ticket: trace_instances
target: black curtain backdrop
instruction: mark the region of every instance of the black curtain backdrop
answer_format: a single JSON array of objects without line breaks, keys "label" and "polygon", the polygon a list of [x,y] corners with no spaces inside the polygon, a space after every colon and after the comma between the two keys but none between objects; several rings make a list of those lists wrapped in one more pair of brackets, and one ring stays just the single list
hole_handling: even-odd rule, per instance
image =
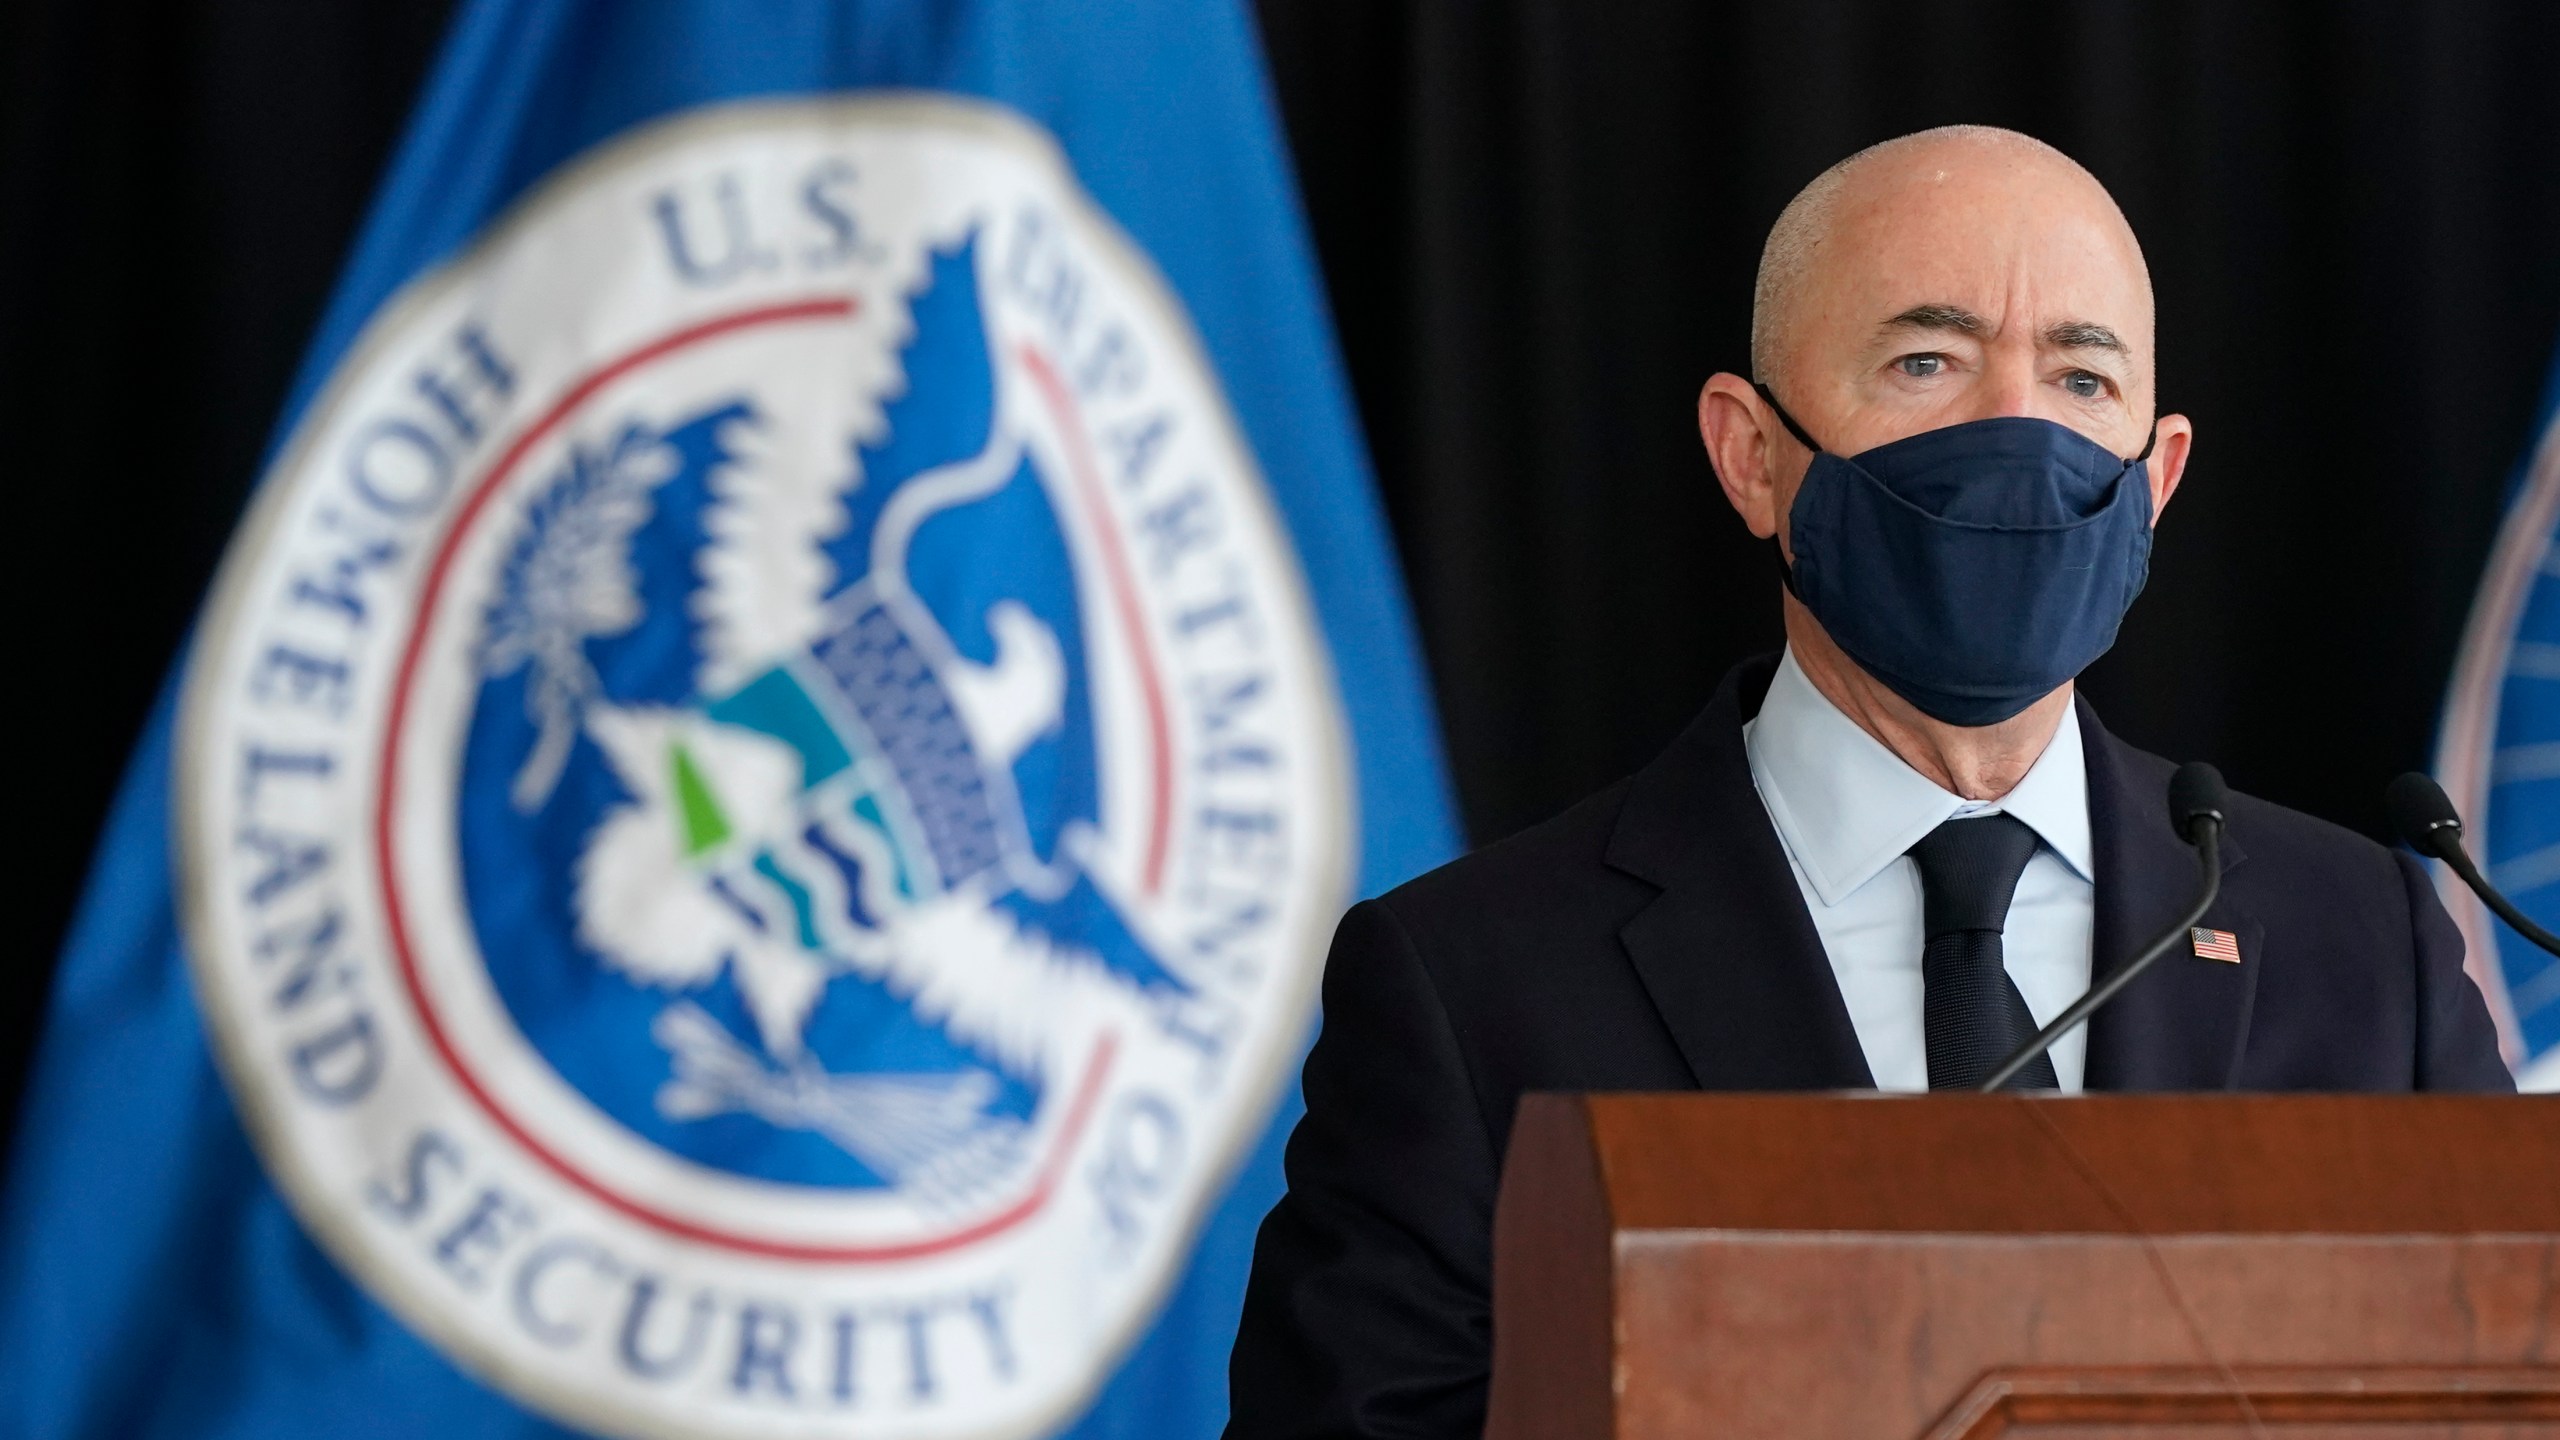
[{"label": "black curtain backdrop", "polygon": [[[2214,759],[2239,786],[2378,835],[2380,783],[2424,759],[2452,650],[2560,328],[2560,15],[2546,0],[2320,4],[1761,3],[1621,4],[1263,0],[1263,29],[1347,358],[1419,615],[1470,834],[1491,840],[1640,765],[1685,722],[1729,662],[1778,640],[1771,572],[1717,493],[1691,424],[1702,378],[1743,364],[1759,238],[1788,196],[1822,167],[1872,140],[1955,120],[2009,125],[2061,145],[2114,189],[2148,250],[2160,294],[2164,400],[2198,419],[2197,461],[2159,536],[2150,588],[2087,687],[2113,727],[2173,757]],[[9,1116],[56,952],[111,793],[255,475],[289,379],[442,29],[446,0],[17,0],[0,19],[10,93],[0,100],[0,418],[9,442],[19,686],[17,820],[31,920],[6,962],[13,1004],[0,1008],[0,1115]]]}]

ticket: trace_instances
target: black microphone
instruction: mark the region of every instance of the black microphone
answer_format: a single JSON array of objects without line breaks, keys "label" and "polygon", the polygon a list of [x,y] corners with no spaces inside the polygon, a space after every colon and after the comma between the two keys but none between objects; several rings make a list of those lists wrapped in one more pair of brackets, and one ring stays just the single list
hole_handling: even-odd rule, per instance
[{"label": "black microphone", "polygon": [[2218,896],[2220,879],[2219,840],[2225,820],[2226,794],[2223,778],[2212,765],[2192,761],[2175,771],[2168,786],[2169,819],[2179,838],[2197,849],[2201,876],[2197,896],[2185,914],[2133,958],[2088,991],[1999,1065],[1978,1088],[1983,1094],[1999,1091],[2015,1074],[2106,1003],[2190,933]]},{"label": "black microphone", "polygon": [[2400,776],[2387,786],[2384,799],[2392,823],[2413,849],[2444,861],[2488,907],[2518,933],[2547,952],[2560,956],[2560,939],[2530,919],[2489,883],[2468,855],[2462,843],[2463,825],[2457,812],[2442,788],[2426,774],[2411,771]]}]

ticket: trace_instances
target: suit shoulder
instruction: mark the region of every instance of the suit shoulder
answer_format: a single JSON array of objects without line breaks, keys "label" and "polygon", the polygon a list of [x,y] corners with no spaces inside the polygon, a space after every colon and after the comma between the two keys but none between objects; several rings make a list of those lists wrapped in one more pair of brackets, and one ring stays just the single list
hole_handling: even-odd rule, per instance
[{"label": "suit shoulder", "polygon": [[2363,954],[2395,974],[2406,961],[2414,930],[2412,881],[2395,852],[2365,834],[2267,800],[2235,792],[2230,796],[2228,830],[2244,859],[2226,874],[2226,891],[2270,924],[2297,936],[2327,936],[2325,954],[2330,967],[2344,965],[2351,954]]},{"label": "suit shoulder", "polygon": [[1436,933],[1454,927],[1470,931],[1595,904],[1616,908],[1634,889],[1650,894],[1650,888],[1608,867],[1604,856],[1632,781],[1623,779],[1545,821],[1473,851],[1403,884],[1380,899],[1411,931]]},{"label": "suit shoulder", "polygon": [[2252,795],[2231,792],[2230,832],[2242,841],[2252,859],[2264,855],[2382,868],[2392,865],[2393,852],[2379,841],[2341,825]]}]

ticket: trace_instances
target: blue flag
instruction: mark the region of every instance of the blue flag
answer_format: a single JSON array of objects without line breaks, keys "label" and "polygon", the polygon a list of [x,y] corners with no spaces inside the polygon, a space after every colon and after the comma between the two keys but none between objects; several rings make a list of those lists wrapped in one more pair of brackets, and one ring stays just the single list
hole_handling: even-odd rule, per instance
[{"label": "blue flag", "polygon": [[292,394],[272,462],[119,798],[61,967],[0,1216],[0,1412],[30,1436],[644,1435],[1209,1436],[1225,1418],[1224,1369],[1255,1225],[1273,1199],[1324,949],[1341,909],[1451,854],[1456,843],[1412,639],[1331,344],[1248,16],[1234,3],[478,0],[464,6]]},{"label": "blue flag", "polygon": [[[2492,882],[2545,928],[2560,928],[2560,543],[2560,366],[2556,359],[2527,453],[2478,593],[2451,684],[2438,747],[2436,775],[2470,825],[2470,845]],[[2560,964],[2497,918],[2439,863],[2439,890],[2465,934],[2473,977],[2490,1000],[2510,1065],[2527,1091],[2560,1091]]]}]

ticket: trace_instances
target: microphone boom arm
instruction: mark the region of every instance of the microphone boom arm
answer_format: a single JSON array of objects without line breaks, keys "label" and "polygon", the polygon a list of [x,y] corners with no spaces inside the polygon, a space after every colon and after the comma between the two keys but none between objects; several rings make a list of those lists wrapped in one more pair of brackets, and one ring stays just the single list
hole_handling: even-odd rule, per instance
[{"label": "microphone boom arm", "polygon": [[2431,847],[2434,856],[2446,863],[2475,895],[2502,920],[2531,943],[2556,956],[2560,956],[2560,939],[2526,915],[2486,880],[2461,843],[2458,832],[2450,841]]},{"label": "microphone boom arm", "polygon": [[2200,891],[2187,913],[2128,962],[2094,986],[2012,1054],[1977,1087],[1983,1093],[1997,1092],[2018,1072],[2133,981],[2181,938],[2186,938],[2218,897],[2220,875],[2219,844],[2222,822],[2219,815],[2198,814],[2192,822],[2201,871]]}]

